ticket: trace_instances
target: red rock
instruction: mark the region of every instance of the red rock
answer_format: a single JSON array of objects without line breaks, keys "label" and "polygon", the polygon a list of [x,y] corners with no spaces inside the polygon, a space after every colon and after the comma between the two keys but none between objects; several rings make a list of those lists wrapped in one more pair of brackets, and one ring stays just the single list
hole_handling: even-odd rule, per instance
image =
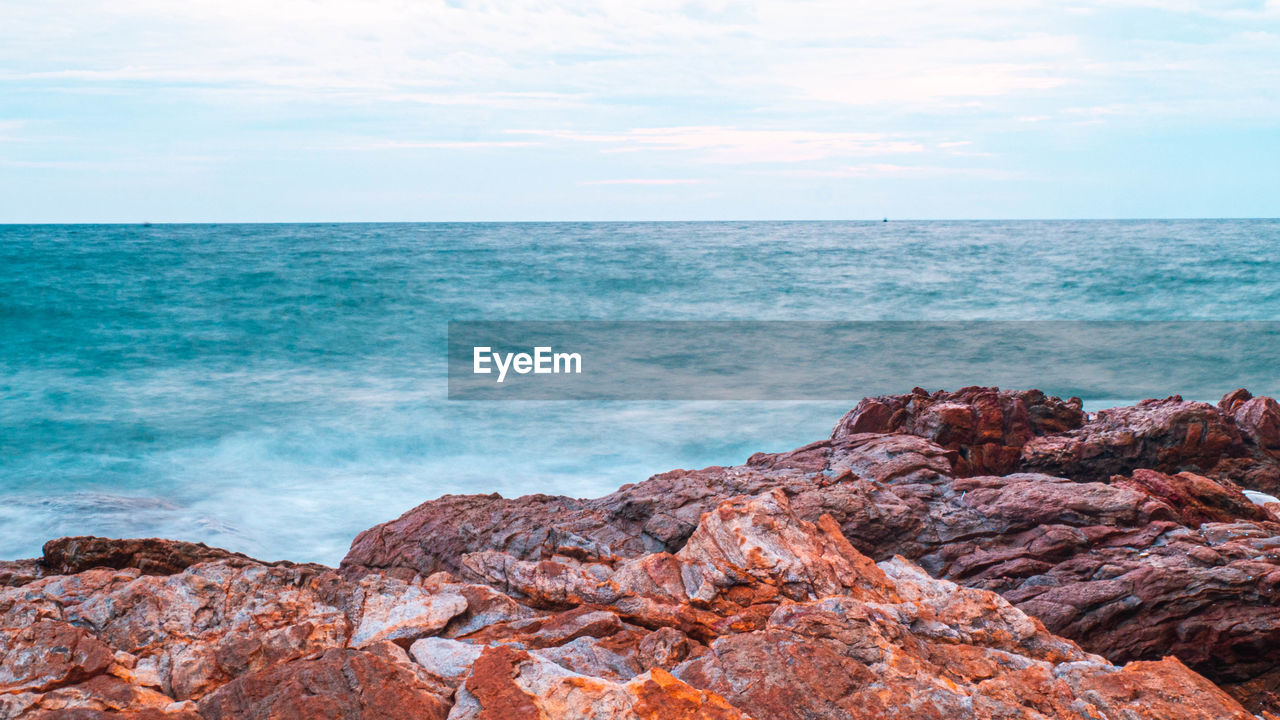
[{"label": "red rock", "polygon": [[168,576],[141,575],[135,568],[121,571],[94,569],[70,576],[51,576],[24,586],[0,592],[0,628],[20,627],[44,617],[85,628],[127,663],[117,672],[134,684],[163,692],[178,701],[194,698],[243,673],[346,642],[351,624],[342,610],[332,604],[325,578],[303,568],[237,567],[214,561]]},{"label": "red rock", "polygon": [[1186,472],[1171,476],[1151,470],[1138,469],[1129,477],[1118,476],[1111,481],[1112,487],[1130,487],[1164,501],[1177,510],[1179,523],[1195,529],[1206,522],[1233,522],[1237,520],[1249,520],[1257,522],[1266,522],[1272,519],[1265,510],[1250,501],[1238,488],[1220,483],[1205,477]]},{"label": "red rock", "polygon": [[918,388],[910,395],[866,398],[837,424],[832,438],[837,440],[860,433],[904,433],[922,437],[957,453],[955,472],[962,475],[1009,473],[1018,467],[1022,447],[1035,437],[1079,428],[1083,421],[1082,404],[1077,397],[1065,402],[1036,391],[1002,391],[997,388],[969,387],[952,393],[943,391],[930,394]]},{"label": "red rock", "polygon": [[449,714],[449,689],[421,675],[409,664],[394,662],[368,652],[334,648],[318,656],[295,659],[238,678],[199,701],[200,716],[206,720],[309,720],[315,718],[355,718],[361,720],[444,720]]},{"label": "red rock", "polygon": [[27,692],[42,693],[58,687],[74,684],[104,672],[113,663],[113,652],[90,633],[80,628],[54,620],[40,620],[24,627],[6,628],[0,636],[0,693]]},{"label": "red rock", "polygon": [[31,582],[44,576],[45,570],[42,566],[39,559],[23,559],[12,561],[0,561],[0,587],[17,587]]},{"label": "red rock", "polygon": [[[1268,404],[1235,392],[1220,409],[1170,398],[1083,419],[1077,402],[985,388],[871,399],[844,420],[831,438],[785,453],[753,455],[744,466],[666,473],[599,499],[445,497],[360,535],[338,573],[316,566],[265,563],[214,548],[155,540],[72,539],[52,544],[40,562],[8,565],[9,586],[0,589],[0,718],[328,718],[810,720],[825,718],[1155,719],[1275,717],[1280,670],[1280,522],[1241,493],[1235,477],[1261,477],[1271,452],[1235,415],[1267,421]],[[1053,467],[1065,477],[1016,469]],[[1224,691],[1186,665],[1224,684]]]},{"label": "red rock", "polygon": [[[1068,477],[1032,473],[958,478],[957,457],[966,444],[942,447],[913,434],[856,433],[892,417],[895,428],[951,413],[959,395],[916,395],[867,400],[840,424],[833,438],[787,453],[754,455],[744,467],[668,472],[594,501],[537,496],[532,503],[488,497],[446,499],[418,507],[402,519],[358,538],[343,565],[347,575],[403,563],[417,572],[454,569],[469,552],[481,576],[511,571],[530,588],[529,602],[559,609],[601,598],[557,581],[573,561],[614,568],[622,558],[683,550],[700,516],[724,498],[781,489],[803,520],[829,514],[854,546],[880,560],[897,553],[918,561],[932,574],[1001,593],[1060,632],[1115,660],[1158,659],[1171,654],[1224,683],[1239,683],[1280,664],[1262,649],[1280,640],[1271,574],[1277,569],[1280,529],[1267,511],[1245,501],[1223,471],[1264,468],[1219,409],[1174,398],[1106,412],[1071,430],[1073,404],[1052,399],[1024,401],[1049,419],[1005,427],[1003,402],[1013,408],[1019,395],[974,388],[963,394],[969,417],[994,417],[994,406],[1001,406],[1001,446],[1013,447],[1025,437],[1020,463],[1031,459]],[[702,643],[719,635],[716,621],[684,610],[679,627]],[[597,548],[593,554],[562,555],[546,538],[553,534],[578,538],[577,545]],[[995,423],[952,421],[945,428],[989,426],[993,438]],[[649,570],[661,578],[678,572],[652,560]],[[511,565],[512,558],[553,564]],[[581,587],[600,582],[581,577]],[[945,427],[923,423],[910,429]]]},{"label": "red rock", "polygon": [[1245,438],[1258,447],[1264,449],[1280,449],[1280,405],[1274,399],[1267,397],[1255,397],[1241,404],[1233,409],[1231,416]]},{"label": "red rock", "polygon": [[1022,448],[1022,469],[1081,480],[1100,480],[1137,469],[1150,469],[1168,473],[1176,473],[1185,470],[1203,472],[1211,470],[1223,458],[1246,454],[1243,442],[1233,423],[1223,417],[1218,409],[1205,403],[1183,401],[1179,396],[1161,400],[1146,400],[1135,406],[1100,411],[1081,427],[1067,432],[1035,438]]},{"label": "red rock", "polygon": [[115,539],[87,536],[56,539],[45,543],[40,564],[45,574],[67,575],[94,568],[124,569],[136,568],[146,575],[171,575],[196,564],[218,560],[234,566],[260,565],[273,566],[294,566],[287,561],[265,563],[242,554],[208,546],[204,544],[154,538],[142,539]]}]

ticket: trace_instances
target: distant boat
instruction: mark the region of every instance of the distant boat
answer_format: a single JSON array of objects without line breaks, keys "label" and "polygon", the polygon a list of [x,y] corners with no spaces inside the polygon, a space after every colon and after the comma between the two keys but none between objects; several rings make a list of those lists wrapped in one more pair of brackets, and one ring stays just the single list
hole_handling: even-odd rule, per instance
[{"label": "distant boat", "polygon": [[883,222],[887,223],[888,221],[886,216],[883,220]]}]

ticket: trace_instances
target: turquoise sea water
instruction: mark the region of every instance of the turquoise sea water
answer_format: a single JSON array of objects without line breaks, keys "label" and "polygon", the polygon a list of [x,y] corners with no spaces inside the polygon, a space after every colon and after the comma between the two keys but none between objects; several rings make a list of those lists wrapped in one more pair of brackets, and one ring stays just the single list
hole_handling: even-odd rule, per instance
[{"label": "turquoise sea water", "polygon": [[661,223],[98,226],[0,226],[0,558],[36,555],[43,540],[62,535],[163,536],[199,540],[260,556],[337,563],[356,532],[443,493],[540,491],[591,497],[670,468],[740,463],[755,450],[783,450],[824,436],[857,396],[807,403],[462,403],[445,399],[445,332],[448,319],[822,320],[949,319],[1280,320],[1280,221],[1209,221],[782,223]]}]

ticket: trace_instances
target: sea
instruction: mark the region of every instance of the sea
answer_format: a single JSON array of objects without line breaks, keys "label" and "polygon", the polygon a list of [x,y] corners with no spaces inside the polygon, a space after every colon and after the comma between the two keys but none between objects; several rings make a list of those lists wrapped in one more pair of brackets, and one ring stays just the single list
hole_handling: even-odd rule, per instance
[{"label": "sea", "polygon": [[[1280,320],[1280,220],[1130,220],[1126,221],[1003,221],[114,225],[0,225],[0,559],[37,556],[46,539],[68,535],[157,536],[204,542],[264,558],[338,563],[358,532],[445,493],[600,495],[667,469],[739,464],[756,451],[782,451],[822,438],[860,396],[855,390],[803,401],[572,400],[473,402],[448,399],[446,337],[449,320],[747,320],[751,321],[972,320]],[[1084,398],[1093,408],[1138,398]]]}]

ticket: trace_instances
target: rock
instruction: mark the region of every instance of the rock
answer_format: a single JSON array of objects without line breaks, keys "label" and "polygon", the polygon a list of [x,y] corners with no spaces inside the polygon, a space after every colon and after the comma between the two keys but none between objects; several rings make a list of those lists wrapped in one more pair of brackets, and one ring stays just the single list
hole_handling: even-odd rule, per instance
[{"label": "rock", "polygon": [[450,720],[522,719],[539,720],[546,718],[593,718],[601,720],[751,720],[717,695],[691,687],[660,669],[643,674],[624,684],[577,674],[524,651],[501,645],[486,647],[471,669],[471,674],[458,692]]},{"label": "rock", "polygon": [[1218,408],[1169,398],[1084,418],[1078,402],[989,388],[869,399],[840,423],[832,437],[786,453],[753,455],[744,466],[665,473],[602,498],[448,496],[359,535],[338,573],[318,566],[269,563],[191,543],[76,538],[50,544],[42,560],[8,564],[0,600],[0,718],[164,718],[170,720],[351,718],[717,720],[819,720],[824,718],[1149,719],[1275,720],[1280,709],[1280,603],[1280,503],[1258,505],[1237,479],[1267,477],[1267,404],[1240,392]]},{"label": "rock", "polygon": [[74,684],[104,672],[113,662],[113,652],[89,632],[66,623],[53,620],[39,620],[32,624],[19,628],[7,628],[0,637],[0,693],[26,692],[43,693],[58,687]]},{"label": "rock", "polygon": [[636,650],[636,659],[641,668],[645,670],[657,667],[668,671],[685,660],[701,654],[705,647],[689,638],[686,634],[670,627],[662,627],[646,635],[640,642]]},{"label": "rock", "polygon": [[294,659],[238,678],[203,698],[198,704],[200,716],[206,720],[273,720],[289,718],[359,718],[363,720],[399,720],[410,718],[425,720],[445,720],[449,715],[449,688],[434,683],[415,672],[413,668],[360,650],[332,648],[317,656]]},{"label": "rock", "polygon": [[429,637],[417,641],[412,644],[410,651],[412,658],[429,673],[441,679],[454,688],[464,679],[471,666],[479,657],[483,650],[483,646],[456,640],[434,637]]},{"label": "rock", "polygon": [[[1234,685],[1280,665],[1262,649],[1280,640],[1276,596],[1280,565],[1280,515],[1248,501],[1236,478],[1265,477],[1269,467],[1220,408],[1173,398],[1110,410],[1085,419],[1074,402],[981,388],[870,399],[840,422],[832,438],[785,453],[755,455],[742,467],[670,472],[591,501],[537,496],[531,503],[494,497],[450,498],[420,506],[399,520],[357,538],[341,570],[349,576],[369,570],[427,572],[469,563],[476,579],[515,578],[524,602],[557,609],[618,599],[594,591],[627,558],[684,551],[701,516],[726,498],[782,490],[799,518],[812,522],[828,514],[855,548],[879,561],[899,554],[919,562],[930,574],[1001,594],[1060,633],[1115,661],[1159,660],[1170,654],[1218,681]],[[1019,450],[1018,467],[1053,471],[975,475],[973,441],[984,438]],[[715,621],[686,610],[678,629],[702,643],[720,636]],[[604,551],[567,556],[545,539],[555,530]],[[548,568],[573,568],[578,585],[555,584]],[[655,577],[670,577],[675,570],[650,559]],[[655,604],[632,600],[646,612],[659,612]],[[946,448],[915,433],[949,441]],[[651,627],[639,614],[626,620]]]},{"label": "rock", "polygon": [[1101,411],[1082,426],[1070,431],[1033,439],[1022,447],[1021,469],[1081,480],[1100,480],[1137,469],[1151,469],[1174,474],[1184,470],[1203,472],[1212,470],[1222,458],[1246,453],[1236,426],[1215,407],[1204,403],[1183,401],[1181,397],[1174,396],[1163,400],[1146,400],[1135,406]]},{"label": "rock", "polygon": [[1137,469],[1130,477],[1118,476],[1111,480],[1112,487],[1131,487],[1157,499],[1164,501],[1177,510],[1179,523],[1194,528],[1208,522],[1233,522],[1240,519],[1261,522],[1271,521],[1270,515],[1258,505],[1266,504],[1251,499],[1249,494],[1255,491],[1243,491],[1233,486],[1225,485],[1208,478],[1187,472],[1171,476],[1151,470]]},{"label": "rock", "polygon": [[1064,432],[1080,427],[1083,421],[1082,403],[1078,397],[1066,401],[1046,396],[1039,391],[1002,391],[997,388],[967,387],[953,393],[944,391],[931,394],[919,388],[909,395],[866,398],[837,424],[832,437],[837,440],[860,433],[903,433],[919,436],[956,453],[955,472],[960,475],[1002,474],[1014,471],[1018,466],[1022,447],[1036,437]]},{"label": "rock", "polygon": [[1244,437],[1259,448],[1270,450],[1280,449],[1280,405],[1274,399],[1267,397],[1255,397],[1241,404],[1232,411],[1231,416]]},{"label": "rock", "polygon": [[397,579],[378,576],[367,576],[357,585],[354,599],[355,629],[349,644],[357,648],[388,640],[409,644],[413,641],[440,632],[453,618],[467,610],[467,601],[461,594],[440,586],[430,587],[418,582],[407,583]]},{"label": "rock", "polygon": [[[304,568],[227,565],[219,561],[199,565],[169,576],[141,575],[137,569],[120,570],[96,569],[69,576],[51,576],[18,588],[0,591],[0,628],[20,628],[46,619],[85,630],[127,664],[115,672],[136,685],[161,692],[176,700],[192,699],[241,674],[344,643],[350,633],[346,615],[331,602],[326,577]],[[47,643],[32,641],[33,648],[47,647]]]},{"label": "rock", "polygon": [[[265,563],[241,554],[202,544],[153,538],[143,539],[115,539],[87,536],[62,538],[45,543],[40,563],[45,574],[69,575],[93,568],[127,569],[136,568],[146,575],[172,575],[196,564],[218,560],[233,566],[263,565],[270,566],[294,566],[288,562]],[[311,566],[318,569],[322,566]]]},{"label": "rock", "polygon": [[0,587],[17,587],[31,582],[44,576],[45,570],[38,559],[24,559],[12,561],[0,561]]}]

